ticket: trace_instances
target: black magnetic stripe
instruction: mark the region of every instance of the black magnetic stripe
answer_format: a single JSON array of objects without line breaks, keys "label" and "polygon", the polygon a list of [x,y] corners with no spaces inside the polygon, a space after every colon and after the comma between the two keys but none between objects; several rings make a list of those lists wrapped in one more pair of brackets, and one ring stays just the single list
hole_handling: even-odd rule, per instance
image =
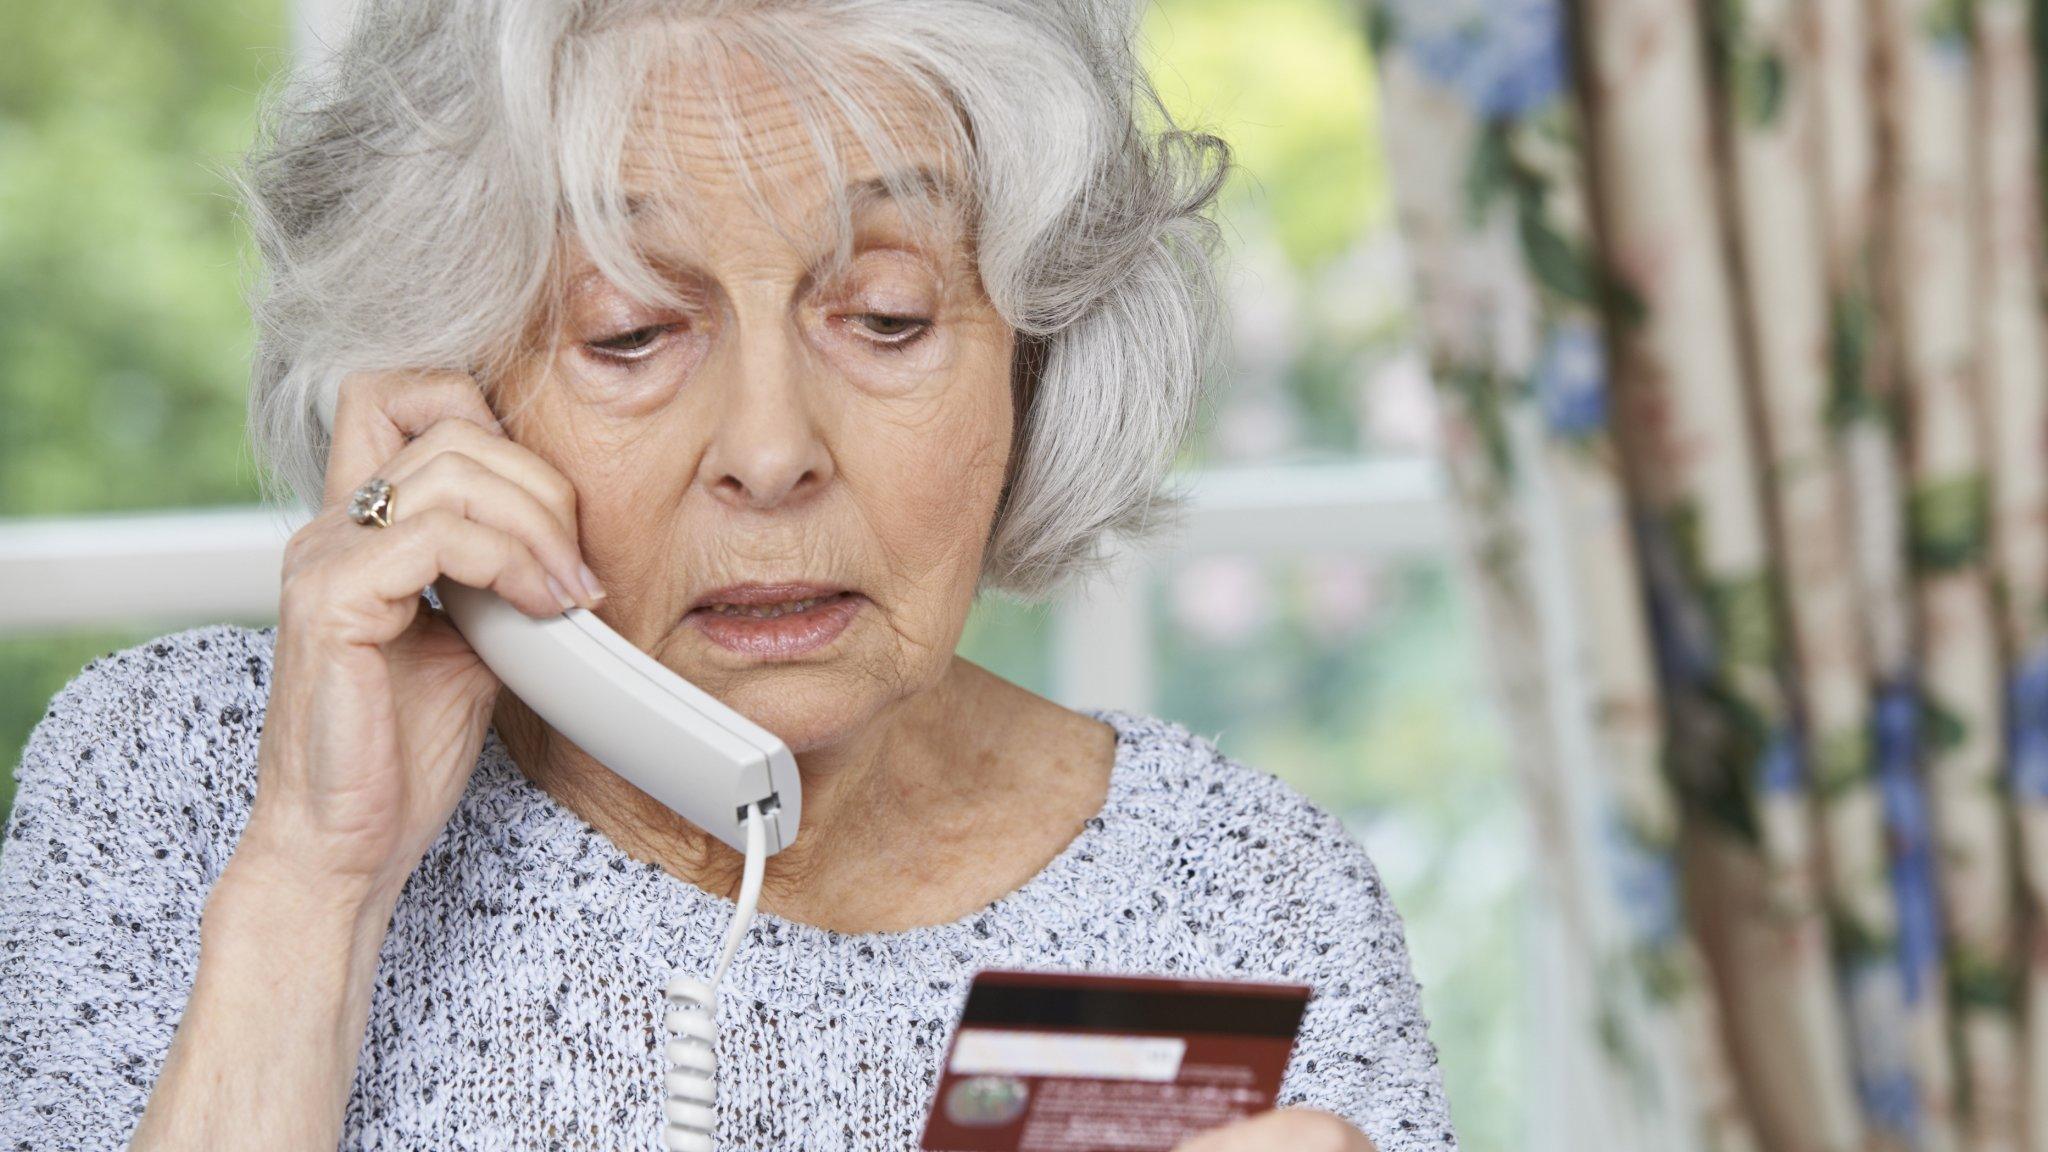
[{"label": "black magnetic stripe", "polygon": [[1113,1031],[1208,1032],[1290,1039],[1296,1035],[1307,1002],[1301,999],[1207,993],[1063,987],[977,985],[971,988],[963,1013],[963,1024],[985,1026],[1066,1026]]}]

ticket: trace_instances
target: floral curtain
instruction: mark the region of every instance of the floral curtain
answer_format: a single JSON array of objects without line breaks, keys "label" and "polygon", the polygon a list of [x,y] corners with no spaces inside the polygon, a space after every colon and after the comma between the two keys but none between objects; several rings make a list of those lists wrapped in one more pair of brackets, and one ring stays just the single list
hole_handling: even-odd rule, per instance
[{"label": "floral curtain", "polygon": [[1447,463],[1552,908],[1569,949],[1558,998],[1578,1146],[1603,1149],[2048,1151],[2048,632],[2048,393],[2041,258],[2039,22],[2026,0],[1374,0],[1364,11],[1385,94],[1385,136],[1446,434]]}]

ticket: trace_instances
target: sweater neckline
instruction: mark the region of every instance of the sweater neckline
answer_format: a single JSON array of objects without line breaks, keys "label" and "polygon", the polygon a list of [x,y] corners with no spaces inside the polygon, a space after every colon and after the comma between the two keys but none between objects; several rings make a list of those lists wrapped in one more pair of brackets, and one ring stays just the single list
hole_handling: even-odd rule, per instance
[{"label": "sweater neckline", "polygon": [[[952,921],[892,931],[846,933],[759,910],[721,986],[721,992],[791,1008],[846,1010],[845,993],[858,988],[863,1002],[912,1011],[963,988],[975,969],[1001,965],[1029,966],[1032,956],[1064,950],[1060,934],[1086,932],[1103,939],[1158,910],[1136,911],[1134,903],[1164,866],[1166,832],[1142,812],[1140,772],[1152,759],[1141,746],[1158,734],[1143,716],[1116,708],[1078,708],[1116,729],[1116,746],[1104,803],[1059,853],[1019,887]],[[512,803],[526,851],[536,852],[557,876],[575,872],[611,880],[603,893],[581,884],[556,890],[566,915],[608,915],[594,903],[615,900],[627,918],[648,924],[648,935],[621,940],[623,947],[643,946],[647,967],[664,974],[670,967],[709,979],[737,903],[626,854],[619,845],[522,774],[494,727],[486,732],[478,774],[490,777]]]}]

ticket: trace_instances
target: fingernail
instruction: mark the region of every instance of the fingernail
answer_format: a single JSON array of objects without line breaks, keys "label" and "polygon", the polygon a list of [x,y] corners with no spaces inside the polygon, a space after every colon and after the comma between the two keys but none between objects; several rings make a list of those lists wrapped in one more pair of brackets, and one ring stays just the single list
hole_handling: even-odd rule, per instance
[{"label": "fingernail", "polygon": [[556,596],[564,611],[572,609],[578,606],[574,598],[570,596],[566,590],[552,574],[546,574],[546,584],[550,592]]},{"label": "fingernail", "polygon": [[593,601],[602,599],[606,594],[605,590],[600,586],[595,576],[586,564],[581,564],[580,569],[580,577],[588,597]]}]

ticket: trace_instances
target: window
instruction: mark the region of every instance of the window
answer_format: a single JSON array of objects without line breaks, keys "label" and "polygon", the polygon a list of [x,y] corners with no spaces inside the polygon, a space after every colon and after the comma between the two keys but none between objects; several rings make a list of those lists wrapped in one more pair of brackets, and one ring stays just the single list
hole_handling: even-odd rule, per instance
[{"label": "window", "polygon": [[[209,167],[229,163],[251,136],[256,92],[289,56],[285,0],[187,0],[139,6],[106,0],[78,0],[54,5],[9,5],[0,10],[0,366],[0,517],[37,517],[0,530],[0,705],[0,740],[9,766],[52,694],[91,657],[193,621],[131,599],[109,604],[103,617],[63,611],[64,573],[36,560],[62,554],[92,564],[94,544],[76,530],[55,541],[49,517],[246,504],[258,495],[242,432],[249,331],[237,276],[245,245],[224,185]],[[274,596],[243,603],[239,617],[254,623],[274,610]],[[139,540],[137,521],[108,523],[106,541]],[[142,534],[177,548],[178,531],[167,526]],[[11,769],[0,782],[0,812],[13,791]]]}]

